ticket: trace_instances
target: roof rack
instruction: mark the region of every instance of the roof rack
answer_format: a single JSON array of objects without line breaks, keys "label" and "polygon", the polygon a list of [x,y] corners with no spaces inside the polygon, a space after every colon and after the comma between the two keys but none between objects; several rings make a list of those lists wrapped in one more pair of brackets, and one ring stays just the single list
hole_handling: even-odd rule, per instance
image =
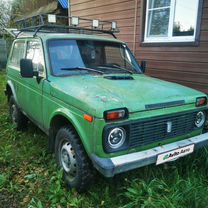
[{"label": "roof rack", "polygon": [[111,35],[115,38],[116,38],[115,33],[119,33],[119,29],[117,27],[117,22],[95,20],[77,17],[57,16],[59,15],[50,14],[46,14],[48,15],[39,15],[21,19],[17,21],[16,22],[17,27],[19,32],[15,34],[16,38],[22,33],[27,32],[33,32],[33,36],[36,36],[38,32],[49,33],[69,33],[90,34],[107,34]]}]

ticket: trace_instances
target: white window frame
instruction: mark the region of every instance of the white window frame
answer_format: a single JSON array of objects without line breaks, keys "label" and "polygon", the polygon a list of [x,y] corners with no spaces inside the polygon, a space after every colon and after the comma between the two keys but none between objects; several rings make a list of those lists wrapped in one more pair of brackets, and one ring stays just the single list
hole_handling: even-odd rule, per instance
[{"label": "white window frame", "polygon": [[178,42],[195,42],[196,38],[197,26],[198,17],[199,7],[200,0],[196,0],[198,1],[197,8],[196,7],[197,11],[195,16],[194,35],[192,36],[173,36],[173,28],[175,13],[176,4],[176,0],[171,0],[170,7],[170,15],[169,22],[168,35],[167,37],[163,36],[154,36],[148,37],[147,33],[148,33],[149,11],[156,10],[163,8],[169,8],[169,5],[168,7],[164,7],[149,9],[149,6],[150,0],[145,0],[147,1],[146,5],[145,26],[144,39],[144,43],[159,43]]}]

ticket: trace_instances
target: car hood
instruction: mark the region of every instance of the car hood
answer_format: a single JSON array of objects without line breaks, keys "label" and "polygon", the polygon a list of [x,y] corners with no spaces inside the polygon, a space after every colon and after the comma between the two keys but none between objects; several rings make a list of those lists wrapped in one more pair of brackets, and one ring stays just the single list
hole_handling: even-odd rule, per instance
[{"label": "car hood", "polygon": [[[51,95],[63,101],[68,104],[83,110],[83,111],[99,118],[103,118],[103,111],[108,110],[115,109],[125,107],[131,112],[135,112],[147,110],[147,105],[161,104],[171,102],[180,101],[184,101],[184,104],[194,103],[196,101],[196,97],[203,96],[205,95],[200,92],[187,87],[182,86],[178,84],[172,83],[147,76],[142,74],[132,75],[133,80],[118,79],[107,79],[103,76],[92,76],[88,75],[82,76],[60,77],[53,77],[51,81]],[[123,75],[117,75],[118,78]]]}]

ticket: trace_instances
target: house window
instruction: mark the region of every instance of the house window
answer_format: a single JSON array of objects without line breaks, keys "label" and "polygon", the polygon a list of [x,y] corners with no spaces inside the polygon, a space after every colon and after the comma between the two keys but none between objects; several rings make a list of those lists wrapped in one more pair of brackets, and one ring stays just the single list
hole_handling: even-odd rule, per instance
[{"label": "house window", "polygon": [[191,42],[195,41],[197,21],[198,14],[199,0],[147,0],[146,13],[145,33],[144,38],[144,42]]}]

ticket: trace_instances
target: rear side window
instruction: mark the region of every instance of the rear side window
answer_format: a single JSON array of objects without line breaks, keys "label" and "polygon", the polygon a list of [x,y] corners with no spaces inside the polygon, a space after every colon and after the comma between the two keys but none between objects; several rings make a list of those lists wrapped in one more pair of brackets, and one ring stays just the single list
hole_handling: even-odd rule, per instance
[{"label": "rear side window", "polygon": [[15,43],[14,44],[12,54],[10,61],[10,65],[11,64],[19,68],[20,66],[20,61],[23,57],[24,59],[25,43],[26,42],[17,42]]}]

